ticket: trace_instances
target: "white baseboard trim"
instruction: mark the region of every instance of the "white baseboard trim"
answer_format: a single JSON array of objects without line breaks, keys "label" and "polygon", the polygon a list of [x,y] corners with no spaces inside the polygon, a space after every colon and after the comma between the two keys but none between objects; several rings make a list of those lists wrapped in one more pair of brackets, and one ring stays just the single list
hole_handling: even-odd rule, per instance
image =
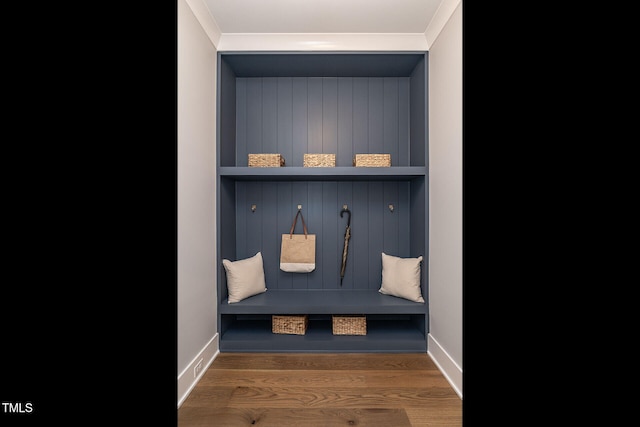
[{"label": "white baseboard trim", "polygon": [[463,371],[433,337],[429,333],[427,346],[429,355],[434,362],[462,400],[463,397],[462,386],[462,381]]},{"label": "white baseboard trim", "polygon": [[[220,352],[219,347],[218,332],[214,336],[204,347],[192,361],[178,376],[178,408],[179,408],[200,379],[211,363],[213,362]],[[200,362],[203,364],[197,375],[195,373],[195,368]]]}]

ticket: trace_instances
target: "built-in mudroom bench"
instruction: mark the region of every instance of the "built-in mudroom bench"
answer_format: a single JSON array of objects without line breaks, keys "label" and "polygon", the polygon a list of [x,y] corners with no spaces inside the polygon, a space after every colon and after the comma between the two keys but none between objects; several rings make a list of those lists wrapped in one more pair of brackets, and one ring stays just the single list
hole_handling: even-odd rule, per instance
[{"label": "built-in mudroom bench", "polygon": [[[218,52],[216,162],[217,302],[219,351],[264,352],[423,352],[427,350],[428,317],[428,177],[427,86],[428,54],[424,52]],[[291,273],[279,270],[281,235],[288,233],[297,210],[302,212],[309,232],[316,235],[315,269],[308,273]],[[380,293],[383,253],[402,258],[423,257],[419,288],[425,303]],[[259,253],[262,257],[266,291],[230,304],[223,260],[243,260]],[[272,315],[308,315],[308,326],[304,335],[277,334],[272,332]],[[333,335],[332,315],[366,315],[366,335]],[[355,167],[353,161],[355,154],[384,153],[391,155],[390,167]],[[249,153],[279,153],[286,163],[279,167],[248,167]],[[335,167],[303,167],[305,153],[335,153]],[[346,205],[349,209],[350,237],[345,271],[341,279],[341,266],[347,217],[340,214]]]}]

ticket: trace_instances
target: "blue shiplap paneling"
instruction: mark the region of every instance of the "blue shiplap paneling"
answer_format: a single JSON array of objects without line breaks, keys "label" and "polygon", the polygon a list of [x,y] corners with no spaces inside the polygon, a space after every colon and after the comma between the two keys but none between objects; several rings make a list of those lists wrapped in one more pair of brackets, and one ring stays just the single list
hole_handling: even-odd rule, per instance
[{"label": "blue shiplap paneling", "polygon": [[338,82],[337,78],[328,78],[326,77],[322,79],[322,146],[321,153],[331,153],[336,154],[338,150],[337,139],[338,115]]},{"label": "blue shiplap paneling", "polygon": [[291,161],[286,163],[292,166],[302,166],[303,153],[307,153],[308,139],[308,109],[307,78],[295,77],[292,83],[293,116],[292,123],[292,142],[293,144]]},{"label": "blue shiplap paneling", "polygon": [[344,77],[338,79],[337,94],[337,138],[336,161],[336,166],[352,166],[353,153],[353,78]]},{"label": "blue shiplap paneling", "polygon": [[397,159],[392,159],[392,165],[410,165],[409,157],[410,153],[409,129],[410,123],[410,116],[409,112],[410,98],[409,91],[410,87],[408,78],[398,78],[398,85],[398,155]]},{"label": "blue shiplap paneling", "polygon": [[[322,153],[323,108],[322,89],[323,83],[323,79],[319,77],[308,79],[308,139],[306,153]],[[302,164],[301,159],[299,164]]]},{"label": "blue shiplap paneling", "polygon": [[[281,245],[282,234],[288,233],[295,215],[295,208],[292,207],[293,201],[293,182],[277,182],[278,189],[277,196],[277,218],[276,233],[279,245]],[[279,262],[280,246],[278,246],[277,251],[278,257],[277,278],[275,286],[281,289],[291,289],[293,286],[293,275],[289,273],[284,272],[279,269]]]},{"label": "blue shiplap paneling", "polygon": [[353,125],[353,154],[369,153],[369,134],[368,119],[369,121],[368,105],[369,91],[368,78],[353,78]]},{"label": "blue shiplap paneling", "polygon": [[398,78],[383,78],[383,127],[382,131],[383,137],[383,144],[382,153],[389,153],[391,156],[391,161],[392,165],[397,165],[399,160],[399,123],[398,110],[399,101]]},{"label": "blue shiplap paneling", "polygon": [[265,153],[278,153],[278,134],[277,136],[278,127],[277,112],[278,114],[277,78],[273,77],[266,77],[262,79],[262,92],[261,96],[262,106],[262,147],[260,152]]},{"label": "blue shiplap paneling", "polygon": [[280,238],[277,227],[278,223],[278,206],[274,201],[278,200],[278,188],[276,182],[262,182],[261,197],[262,197],[261,208],[261,245],[260,249],[262,252],[265,275],[265,280],[267,284],[276,283],[279,269],[279,262]]},{"label": "blue shiplap paneling", "polygon": [[369,182],[353,182],[353,200],[351,204],[352,218],[351,225],[352,235],[350,245],[349,257],[353,262],[353,288],[356,289],[368,288],[370,262],[368,250],[369,242],[369,224],[368,193]]},{"label": "blue shiplap paneling", "polygon": [[[236,133],[236,139],[235,143],[236,151],[236,162],[238,166],[248,166],[247,135],[246,99],[247,97],[247,79],[239,78],[236,81],[236,113],[235,117]],[[230,164],[229,166],[234,166],[234,164]]]},{"label": "blue shiplap paneling", "polygon": [[[384,227],[382,231],[384,246],[382,251],[390,255],[399,256],[400,249],[399,245],[400,241],[400,219],[402,215],[399,196],[399,183],[384,182],[383,185],[383,205],[380,209],[383,214],[383,223]],[[389,208],[389,204],[393,205],[393,212]]]},{"label": "blue shiplap paneling", "polygon": [[384,119],[383,115],[384,111],[383,106],[384,99],[383,94],[383,78],[377,77],[379,78],[368,78],[368,148],[367,153],[384,153],[383,136],[383,129]]},{"label": "blue shiplap paneling", "polygon": [[[409,117],[410,102],[409,77],[363,77],[353,78],[315,77],[275,78],[238,78],[236,94],[237,161],[239,166],[245,166],[248,153],[281,153],[285,158],[287,166],[302,166],[305,153],[336,153],[336,166],[351,166],[354,154],[367,153],[391,153],[393,166],[407,166],[410,162],[410,143]],[[417,155],[425,155],[423,151]]]},{"label": "blue shiplap paneling", "polygon": [[292,165],[293,141],[293,85],[292,78],[288,77],[280,77],[277,81],[277,148],[275,152],[283,155],[285,159],[286,165]]},{"label": "blue shiplap paneling", "polygon": [[262,121],[262,78],[247,79],[246,98],[245,102],[246,118],[246,141],[247,153],[264,153],[262,145],[262,136],[263,132]]},{"label": "blue shiplap paneling", "polygon": [[322,289],[336,289],[340,283],[338,282],[340,265],[337,250],[339,213],[336,208],[338,193],[338,182],[322,182],[322,235],[318,236],[319,244],[321,250],[319,258],[323,262],[319,273],[322,273]]},{"label": "blue shiplap paneling", "polygon": [[368,185],[368,207],[362,207],[363,210],[368,209],[368,228],[369,240],[367,250],[367,254],[369,262],[368,275],[368,287],[372,289],[379,288],[381,279],[381,254],[384,249],[384,235],[383,231],[385,227],[384,218],[384,210],[386,209],[383,197],[383,182],[370,182]]}]

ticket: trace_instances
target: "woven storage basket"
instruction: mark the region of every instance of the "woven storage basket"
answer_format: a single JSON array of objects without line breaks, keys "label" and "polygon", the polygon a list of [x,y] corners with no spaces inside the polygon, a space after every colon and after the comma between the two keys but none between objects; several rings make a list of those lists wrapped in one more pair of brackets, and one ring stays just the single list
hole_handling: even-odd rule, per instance
[{"label": "woven storage basket", "polygon": [[353,165],[357,167],[391,167],[391,154],[356,154],[353,161]]},{"label": "woven storage basket", "polygon": [[305,335],[308,324],[308,315],[272,315],[272,332],[276,334],[286,334]]},{"label": "woven storage basket", "polygon": [[346,316],[344,315],[332,315],[332,327],[333,335],[366,335],[366,315],[360,315]]},{"label": "woven storage basket", "polygon": [[270,154],[265,153],[261,154],[248,154],[248,167],[281,167],[285,165],[285,160],[281,154]]},{"label": "woven storage basket", "polygon": [[304,154],[303,165],[305,167],[335,167],[335,154]]}]

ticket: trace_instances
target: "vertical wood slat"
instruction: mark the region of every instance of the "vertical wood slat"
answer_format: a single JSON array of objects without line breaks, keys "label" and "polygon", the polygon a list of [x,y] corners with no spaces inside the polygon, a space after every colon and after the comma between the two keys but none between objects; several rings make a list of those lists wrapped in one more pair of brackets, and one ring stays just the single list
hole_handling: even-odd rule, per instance
[{"label": "vertical wood slat", "polygon": [[353,105],[352,109],[353,113],[352,117],[353,121],[352,127],[353,129],[353,154],[367,153],[369,149],[368,140],[368,122],[369,118],[368,109],[368,78],[353,78]]},{"label": "vertical wood slat", "polygon": [[383,78],[368,78],[368,153],[383,153],[384,148],[383,139],[383,123],[384,125],[383,108]]},{"label": "vertical wood slat", "polygon": [[278,153],[278,134],[277,136],[278,114],[277,79],[273,77],[264,77],[262,80],[262,92],[261,96],[262,104],[262,153]]},{"label": "vertical wood slat", "polygon": [[330,78],[326,77],[322,79],[322,147],[320,153],[337,153],[337,139],[338,117],[337,113],[338,109],[338,82],[337,78]]},{"label": "vertical wood slat", "polygon": [[292,161],[293,145],[293,83],[292,78],[280,77],[277,80],[277,148],[275,152],[282,154],[285,159],[286,165],[293,165]]},{"label": "vertical wood slat", "polygon": [[325,236],[322,219],[323,209],[323,201],[322,199],[324,182],[308,182],[308,195],[306,207],[303,204],[303,213],[305,216],[309,233],[316,234],[316,267],[314,271],[308,275],[307,289],[322,289],[322,277],[324,270],[324,263],[322,258]]},{"label": "vertical wood slat", "polygon": [[293,126],[292,133],[292,156],[291,161],[286,164],[293,166],[302,166],[303,162],[304,153],[307,153],[308,139],[308,111],[307,78],[297,77],[293,78],[292,87],[293,112],[292,125]]},{"label": "vertical wood slat", "polygon": [[236,157],[235,161],[238,166],[248,166],[248,153],[249,153],[247,145],[247,113],[246,109],[247,99],[247,78],[236,78],[236,113],[235,117],[236,123]]},{"label": "vertical wood slat", "polygon": [[383,130],[382,128],[383,144],[382,153],[389,153],[391,156],[391,165],[399,164],[399,120],[398,111],[399,101],[398,78],[383,78]]},{"label": "vertical wood slat", "polygon": [[[281,245],[281,239],[282,235],[288,232],[293,220],[292,211],[294,212],[291,207],[293,202],[293,187],[291,182],[279,182],[278,185],[277,208],[277,224],[276,233],[278,241],[278,245]],[[284,272],[279,269],[279,264],[280,246],[277,247],[278,261],[277,271],[278,271],[276,283],[273,286],[282,289],[291,289],[293,285],[293,275],[289,273]],[[272,283],[267,285],[272,286]]]},{"label": "vertical wood slat", "polygon": [[262,140],[262,78],[251,78],[247,80],[245,108],[246,114],[246,141],[247,153],[263,153]]},{"label": "vertical wood slat", "polygon": [[336,166],[352,166],[352,161],[354,153],[353,148],[353,78],[339,78],[337,90],[338,91],[337,110],[337,141]]},{"label": "vertical wood slat", "polygon": [[308,142],[306,150],[307,153],[322,153],[323,110],[322,88],[323,84],[323,79],[319,77],[310,77],[308,80]]},{"label": "vertical wood slat", "polygon": [[385,206],[383,196],[383,186],[381,182],[370,182],[368,185],[369,198],[368,203],[369,208],[368,223],[368,229],[367,231],[369,236],[367,250],[367,257],[369,264],[367,271],[368,275],[368,279],[366,283],[369,289],[379,289],[381,282],[381,254],[384,249],[383,232],[385,225],[383,221]]}]

